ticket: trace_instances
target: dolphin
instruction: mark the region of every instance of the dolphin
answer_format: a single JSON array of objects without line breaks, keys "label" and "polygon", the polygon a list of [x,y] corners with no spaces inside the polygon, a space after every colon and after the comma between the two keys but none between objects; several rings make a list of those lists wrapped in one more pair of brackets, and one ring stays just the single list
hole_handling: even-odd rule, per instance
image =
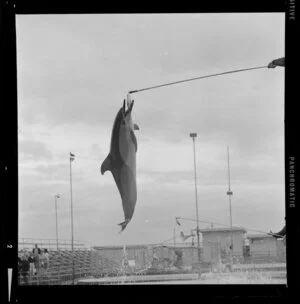
[{"label": "dolphin", "polygon": [[132,122],[131,114],[134,102],[134,100],[127,101],[127,111],[125,108],[125,99],[122,107],[118,112],[115,118],[112,130],[110,149],[109,154],[103,162],[100,169],[102,175],[107,171],[111,171],[121,197],[125,221],[119,224],[121,227],[121,233],[126,227],[132,217],[134,212],[137,198],[136,173],[136,163],[137,141],[134,130],[139,130],[138,126]]}]

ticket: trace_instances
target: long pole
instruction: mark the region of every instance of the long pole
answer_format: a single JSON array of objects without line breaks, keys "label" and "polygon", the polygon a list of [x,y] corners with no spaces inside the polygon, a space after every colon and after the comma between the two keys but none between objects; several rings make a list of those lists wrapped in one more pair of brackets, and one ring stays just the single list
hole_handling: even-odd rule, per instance
[{"label": "long pole", "polygon": [[194,171],[195,187],[195,191],[196,209],[197,227],[197,232],[198,254],[198,278],[202,277],[201,276],[200,261],[200,240],[199,221],[198,208],[198,204],[197,185],[197,179],[196,166],[196,162],[195,143],[195,138],[197,135],[197,133],[190,133],[190,137],[192,137],[193,141],[194,162]]},{"label": "long pole", "polygon": [[230,255],[230,264],[232,270],[233,258],[233,242],[232,225],[232,210],[231,201],[231,197],[233,194],[232,190],[231,192],[230,175],[230,170],[229,153],[229,146],[227,146],[227,154],[228,172],[228,189],[227,194],[229,197],[229,202],[230,220],[230,234],[231,238]]},{"label": "long pole", "polygon": [[72,193],[72,165],[71,165],[73,160],[74,160],[73,154],[70,153],[70,189],[71,207],[71,239],[72,257],[72,263],[73,267],[72,268],[72,284],[74,285],[75,281],[75,277],[74,260],[74,247],[73,230],[73,210]]},{"label": "long pole", "polygon": [[230,71],[214,74],[207,75],[183,80],[167,83],[159,85],[157,85],[149,87],[136,90],[132,90],[127,93],[131,94],[147,90],[168,86],[185,82],[202,79],[212,77],[228,74],[233,73],[241,72],[251,70],[260,69],[270,67],[268,66],[260,66],[258,67],[248,68]]}]

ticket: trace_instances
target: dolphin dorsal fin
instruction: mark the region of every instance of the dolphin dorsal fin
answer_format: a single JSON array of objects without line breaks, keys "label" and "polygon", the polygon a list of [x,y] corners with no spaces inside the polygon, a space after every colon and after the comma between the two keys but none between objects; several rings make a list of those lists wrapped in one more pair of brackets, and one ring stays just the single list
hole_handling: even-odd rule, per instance
[{"label": "dolphin dorsal fin", "polygon": [[102,176],[106,171],[111,171],[111,155],[109,154],[103,162],[101,166],[101,172]]}]

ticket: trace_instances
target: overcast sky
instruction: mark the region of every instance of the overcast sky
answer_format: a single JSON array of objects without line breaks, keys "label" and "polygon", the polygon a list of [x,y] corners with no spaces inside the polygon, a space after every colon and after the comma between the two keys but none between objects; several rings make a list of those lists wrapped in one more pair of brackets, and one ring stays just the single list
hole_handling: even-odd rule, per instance
[{"label": "overcast sky", "polygon": [[[135,101],[132,116],[141,129],[135,133],[138,141],[137,164],[137,183],[138,197],[134,215],[126,229],[120,235],[118,223],[124,220],[120,196],[110,171],[102,176],[99,169],[109,150],[113,120],[128,91],[173,81],[232,70],[266,65],[274,59],[284,56],[284,14],[164,14],[154,15],[17,15],[18,108],[19,130],[19,236],[30,238],[55,238],[55,212],[54,195],[58,193],[62,196],[58,201],[58,232],[61,239],[71,239],[70,210],[69,152],[76,154],[76,160],[72,162],[73,182],[74,238],[98,245],[142,244],[159,242],[172,237],[176,216],[195,218],[195,202],[192,141],[189,137],[189,132],[197,132],[196,147],[199,219],[229,224],[227,165],[227,144],[230,149],[233,224],[264,231],[281,229],[285,213],[284,192],[284,68],[262,69],[199,80],[133,94]],[[185,233],[196,224],[185,221],[181,227]]]}]

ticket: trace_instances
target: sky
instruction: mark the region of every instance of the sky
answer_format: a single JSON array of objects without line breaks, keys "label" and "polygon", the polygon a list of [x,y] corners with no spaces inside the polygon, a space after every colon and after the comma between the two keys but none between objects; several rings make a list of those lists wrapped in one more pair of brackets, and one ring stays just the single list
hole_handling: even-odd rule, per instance
[{"label": "sky", "polygon": [[[137,162],[137,202],[132,220],[121,234],[118,224],[124,220],[120,196],[110,171],[101,176],[100,167],[109,151],[113,121],[128,91],[180,80],[238,69],[266,66],[274,59],[284,57],[284,14],[230,14],[56,15],[16,15],[17,31],[18,102],[19,196],[19,238],[55,239],[55,195],[60,194],[57,204],[59,239],[71,239],[70,169],[69,152],[75,153],[76,159],[72,162],[74,239],[93,245],[147,244],[160,242],[172,238],[174,226],[178,239],[180,231],[188,232],[196,225],[191,221],[182,221],[182,227],[175,226],[175,217],[196,218],[193,145],[189,132],[197,132],[197,137],[195,142],[199,220],[229,225],[227,145],[229,146],[233,225],[269,232],[281,229],[285,215],[284,180],[284,68],[262,69],[209,78],[141,92],[130,95],[135,101],[131,118],[141,129],[135,132],[138,141]],[[205,228],[208,224],[200,223],[200,228]]]}]

